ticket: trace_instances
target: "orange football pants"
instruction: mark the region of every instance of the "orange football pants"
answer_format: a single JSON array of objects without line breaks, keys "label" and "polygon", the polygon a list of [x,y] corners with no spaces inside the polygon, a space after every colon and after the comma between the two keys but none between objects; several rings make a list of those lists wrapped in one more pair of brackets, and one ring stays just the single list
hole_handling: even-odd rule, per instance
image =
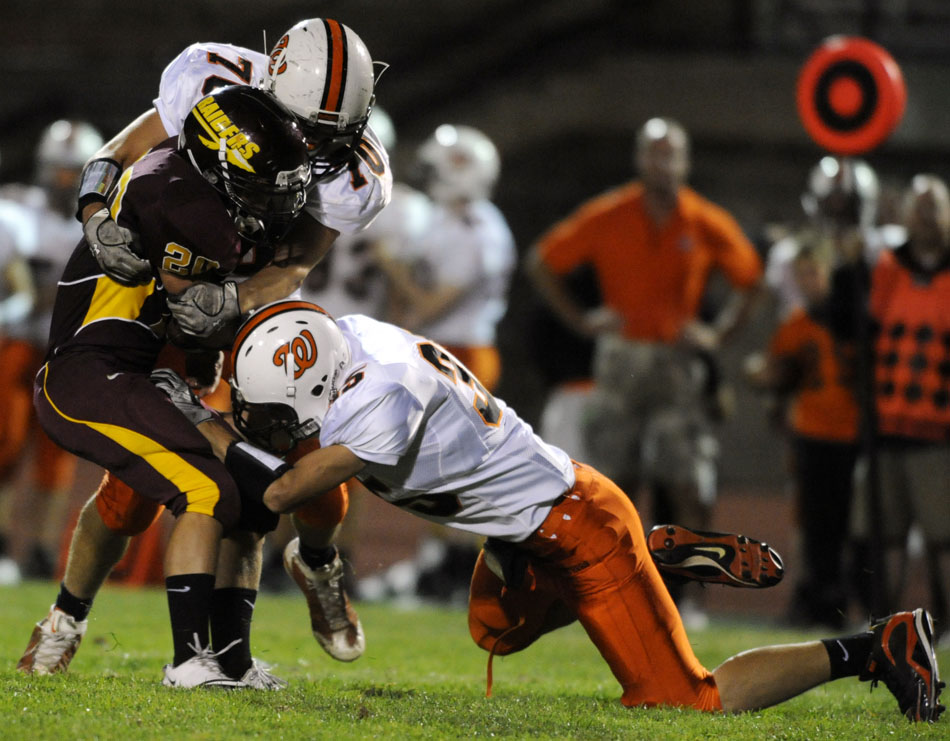
[{"label": "orange football pants", "polygon": [[626,706],[687,706],[710,712],[723,709],[713,676],[695,657],[675,605],[649,555],[639,515],[627,496],[613,482],[589,466],[575,463],[576,483],[554,506],[541,527],[519,546],[528,555],[529,565],[523,586],[510,590],[488,568],[481,553],[472,578],[469,611],[469,628],[475,643],[494,654],[509,654],[523,649],[543,634],[578,619],[606,661],[623,690],[621,701]]}]

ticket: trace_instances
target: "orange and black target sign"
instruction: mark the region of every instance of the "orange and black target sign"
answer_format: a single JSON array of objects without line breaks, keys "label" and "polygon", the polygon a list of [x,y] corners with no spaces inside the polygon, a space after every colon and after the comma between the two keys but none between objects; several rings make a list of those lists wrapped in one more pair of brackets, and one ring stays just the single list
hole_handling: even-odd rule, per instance
[{"label": "orange and black target sign", "polygon": [[906,90],[901,70],[891,55],[878,44],[860,37],[835,36],[828,39],[807,59],[799,75],[797,86],[797,108],[806,131],[818,145],[838,155],[854,155],[867,152],[878,146],[895,130],[903,115],[906,102]]}]

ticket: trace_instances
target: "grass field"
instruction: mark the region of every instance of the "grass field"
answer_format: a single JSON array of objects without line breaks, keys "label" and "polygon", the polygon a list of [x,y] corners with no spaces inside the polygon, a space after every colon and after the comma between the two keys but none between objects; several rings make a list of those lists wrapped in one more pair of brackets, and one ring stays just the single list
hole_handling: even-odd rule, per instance
[{"label": "grass field", "polygon": [[[273,664],[291,686],[280,693],[170,690],[160,685],[162,667],[171,655],[166,603],[162,591],[106,587],[97,600],[86,637],[68,675],[28,678],[13,671],[35,621],[43,617],[57,590],[53,583],[28,583],[0,589],[0,682],[0,739],[362,739],[366,738],[705,739],[857,739],[950,738],[950,717],[935,725],[913,726],[899,715],[896,702],[883,686],[871,693],[868,684],[846,679],[821,687],[774,709],[732,717],[673,710],[629,710],[619,705],[619,688],[582,630],[575,625],[547,636],[523,653],[495,659],[494,697],[484,698],[486,655],[470,641],[463,611],[433,608],[406,610],[376,605],[358,605],[367,638],[367,653],[351,665],[329,660],[310,636],[304,601],[293,596],[261,595],[255,619],[255,656]],[[747,647],[816,637],[752,624],[713,621],[711,628],[691,636],[698,656],[708,667]],[[950,655],[944,651],[940,659],[950,667]]]}]

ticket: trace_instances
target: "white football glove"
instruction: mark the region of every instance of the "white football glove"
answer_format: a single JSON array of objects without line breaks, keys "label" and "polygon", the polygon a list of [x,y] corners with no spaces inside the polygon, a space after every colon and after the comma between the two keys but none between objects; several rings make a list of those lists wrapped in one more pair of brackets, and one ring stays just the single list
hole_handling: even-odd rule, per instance
[{"label": "white football glove", "polygon": [[131,231],[118,225],[112,218],[108,209],[104,207],[94,213],[83,225],[83,232],[91,251],[102,269],[110,278],[125,286],[135,286],[145,284],[152,280],[152,269],[148,261],[135,255],[132,249],[134,238]]},{"label": "white football glove", "polygon": [[240,317],[240,310],[236,282],[227,281],[220,285],[202,282],[196,283],[177,296],[168,298],[169,309],[183,332],[199,337],[205,338],[210,336],[230,322]]},{"label": "white football glove", "polygon": [[194,425],[213,419],[214,415],[212,411],[203,406],[185,381],[173,370],[166,368],[154,369],[150,375],[150,381],[165,394],[180,412]]}]

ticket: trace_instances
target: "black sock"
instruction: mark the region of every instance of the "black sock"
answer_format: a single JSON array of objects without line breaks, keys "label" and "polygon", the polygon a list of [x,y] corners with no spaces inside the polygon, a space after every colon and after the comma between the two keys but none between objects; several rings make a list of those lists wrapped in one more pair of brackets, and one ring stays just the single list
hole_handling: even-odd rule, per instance
[{"label": "black sock", "polygon": [[830,679],[832,680],[844,677],[857,676],[865,669],[870,656],[873,644],[873,634],[869,631],[854,636],[831,639],[825,639],[821,641],[828,653],[831,667]]},{"label": "black sock", "polygon": [[[244,588],[223,588],[214,590],[211,608],[211,634],[213,650],[217,652],[225,651],[217,657],[224,672],[231,678],[240,679],[251,665],[250,631],[257,591]],[[235,640],[241,641],[227,648]]]},{"label": "black sock", "polygon": [[211,574],[196,573],[166,577],[165,582],[175,652],[173,665],[177,666],[195,655],[195,650],[191,646],[201,649],[209,646],[209,620],[215,576]]},{"label": "black sock", "polygon": [[300,541],[299,550],[302,559],[307,566],[312,569],[316,569],[325,566],[333,561],[337,555],[337,550],[335,546],[331,545],[320,548],[312,548]]},{"label": "black sock", "polygon": [[85,600],[77,597],[67,590],[64,583],[61,583],[60,591],[56,599],[55,606],[78,621],[85,620],[90,612],[93,601],[92,598]]}]

